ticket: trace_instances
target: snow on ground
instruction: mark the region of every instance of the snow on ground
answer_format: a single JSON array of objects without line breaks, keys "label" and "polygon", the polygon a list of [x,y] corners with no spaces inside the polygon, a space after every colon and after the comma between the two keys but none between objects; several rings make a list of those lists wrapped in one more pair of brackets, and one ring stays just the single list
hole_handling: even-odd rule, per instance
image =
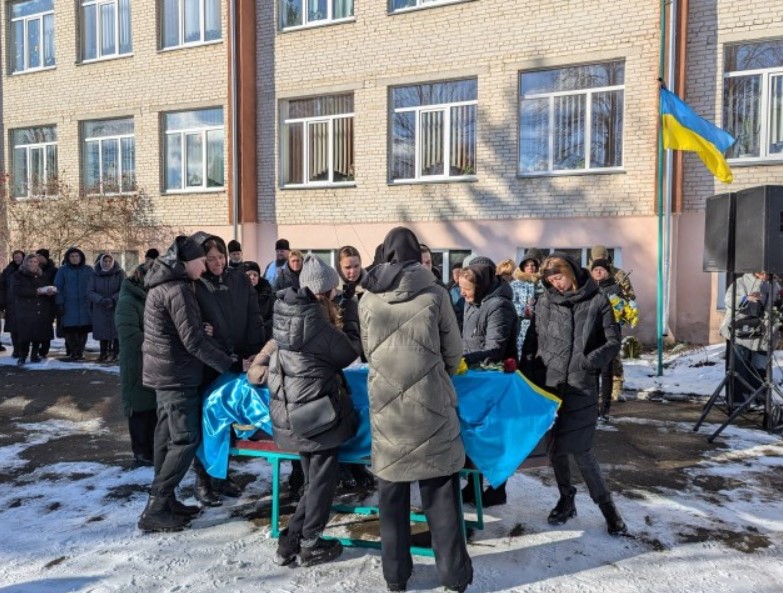
[{"label": "snow on ground", "polygon": [[[24,369],[35,371],[48,370],[92,370],[114,374],[119,374],[119,364],[96,363],[97,353],[101,350],[98,342],[92,339],[91,333],[85,348],[88,360],[81,362],[67,362],[62,360],[65,356],[65,344],[63,339],[52,339],[49,356],[38,363],[31,363],[28,356]],[[11,344],[10,339],[2,339],[2,343],[7,349],[0,358],[0,366],[15,366],[18,361],[10,356]]]},{"label": "snow on ground", "polygon": [[[469,547],[476,574],[470,592],[584,593],[780,593],[783,589],[783,502],[779,493],[763,487],[764,472],[783,471],[783,440],[757,429],[729,426],[722,435],[723,447],[707,448],[698,461],[683,470],[692,480],[685,489],[668,486],[625,491],[615,498],[634,536],[621,538],[608,537],[600,512],[580,487],[577,518],[560,527],[550,527],[545,519],[557,496],[548,468],[515,474],[508,483],[509,505],[487,510],[485,530],[474,533]],[[201,593],[227,591],[262,593],[385,591],[378,551],[348,548],[336,562],[310,568],[280,568],[272,562],[275,547],[267,522],[254,518],[254,507],[269,490],[271,471],[265,462],[256,460],[236,463],[241,472],[258,475],[239,500],[205,511],[184,533],[144,535],[135,527],[153,474],[151,468],[128,469],[100,463],[60,463],[43,466],[0,487],[0,593],[130,592]],[[722,348],[712,347],[668,359],[664,378],[655,378],[654,360],[648,359],[626,364],[627,386],[643,393],[710,394],[722,377]],[[94,433],[103,429],[98,420],[17,425],[26,432],[26,442],[0,448],[0,470],[23,466],[20,456],[25,448],[68,434]],[[668,434],[691,431],[691,424],[619,416],[600,431],[634,430],[634,423],[659,430],[663,444]],[[409,591],[439,591],[432,559],[414,557],[415,568]],[[330,530],[344,535],[358,519],[339,515]],[[705,487],[709,480],[722,480],[726,487],[715,495]],[[96,364],[76,365],[61,363],[67,368],[107,369]],[[707,423],[701,432],[710,434],[717,426]],[[40,368],[61,368],[51,360]],[[0,364],[14,364],[4,355]],[[702,359],[715,365],[697,365]]]}]

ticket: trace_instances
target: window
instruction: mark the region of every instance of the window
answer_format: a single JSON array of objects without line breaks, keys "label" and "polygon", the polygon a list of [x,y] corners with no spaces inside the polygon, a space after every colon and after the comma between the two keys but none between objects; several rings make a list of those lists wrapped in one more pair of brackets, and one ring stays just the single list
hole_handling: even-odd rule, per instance
[{"label": "window", "polygon": [[354,173],[353,94],[346,94],[285,101],[282,105],[282,178],[284,186],[299,185],[319,185],[354,183]]},{"label": "window", "polygon": [[13,197],[34,197],[56,193],[57,167],[57,139],[55,126],[43,126],[39,127],[11,130],[12,170],[11,185]]},{"label": "window", "polygon": [[432,180],[470,177],[476,175],[476,137],[477,81],[472,79],[391,88],[391,167],[390,176],[393,181]]},{"label": "window", "polygon": [[132,53],[131,33],[131,0],[82,0],[81,11],[81,28],[82,60],[87,61]]},{"label": "window", "polygon": [[433,268],[437,268],[441,274],[441,280],[446,284],[452,281],[451,272],[452,267],[456,264],[461,266],[466,257],[471,256],[471,250],[464,250],[432,249]]},{"label": "window", "polygon": [[335,267],[337,263],[337,256],[338,250],[332,249],[302,249],[304,256],[311,255],[315,255],[329,267]]},{"label": "window", "polygon": [[224,125],[222,107],[202,110],[170,113],[164,115],[165,143],[165,189],[169,191],[222,188],[224,184]]},{"label": "window", "polygon": [[526,174],[620,169],[623,163],[624,62],[617,61],[600,64],[575,66],[556,69],[520,73],[519,138],[519,173]]},{"label": "window", "polygon": [[163,49],[189,45],[196,45],[221,39],[221,23],[220,0],[162,0],[162,45]]},{"label": "window", "polygon": [[313,26],[352,18],[354,14],[354,0],[280,0],[280,29],[308,26]]},{"label": "window", "polygon": [[28,0],[10,4],[11,28],[11,50],[12,58],[11,69],[12,73],[55,67],[54,38],[54,0]]},{"label": "window", "polygon": [[783,158],[783,39],[755,43],[726,46],[724,54],[724,85],[723,116],[724,128],[738,140],[727,152],[728,158],[747,160],[767,160]]},{"label": "window", "polygon": [[[538,248],[540,251],[548,256],[552,253],[557,252],[563,253],[572,257],[583,267],[587,267],[589,264],[591,248],[587,247],[583,248],[559,248]],[[622,268],[622,253],[620,248],[607,248],[611,262],[617,268]],[[517,263],[521,262],[523,257],[532,248],[519,248],[517,251]]]},{"label": "window", "polygon": [[422,8],[435,5],[448,4],[464,1],[465,0],[390,0],[390,12],[402,11],[408,9]]},{"label": "window", "polygon": [[89,193],[111,194],[131,192],[136,191],[134,118],[83,122],[84,156],[83,154],[84,172],[83,183]]}]

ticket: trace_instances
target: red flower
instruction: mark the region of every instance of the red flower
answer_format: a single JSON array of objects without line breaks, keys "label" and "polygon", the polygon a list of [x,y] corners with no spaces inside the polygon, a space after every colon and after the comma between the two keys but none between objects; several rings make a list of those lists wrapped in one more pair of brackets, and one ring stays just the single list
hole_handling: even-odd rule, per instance
[{"label": "red flower", "polygon": [[514,373],[517,369],[517,361],[513,358],[506,358],[503,363],[503,372],[508,373]]}]

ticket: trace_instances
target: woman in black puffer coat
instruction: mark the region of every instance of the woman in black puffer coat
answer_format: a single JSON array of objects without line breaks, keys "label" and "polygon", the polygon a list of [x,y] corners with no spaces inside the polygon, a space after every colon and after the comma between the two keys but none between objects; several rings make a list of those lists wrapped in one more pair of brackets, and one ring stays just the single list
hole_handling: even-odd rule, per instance
[{"label": "woman in black puffer coat", "polygon": [[626,527],[615,506],[593,451],[594,437],[598,414],[597,377],[603,367],[614,358],[620,347],[620,331],[607,297],[602,294],[587,270],[580,268],[573,259],[563,253],[555,253],[543,262],[541,269],[545,290],[537,302],[533,321],[527,333],[523,347],[523,359],[529,361],[538,357],[546,370],[545,387],[563,400],[553,429],[554,437],[551,461],[560,493],[560,499],[548,518],[550,524],[560,525],[576,515],[574,500],[576,492],[570,476],[569,455],[574,457],[594,502],[598,504],[607,521],[609,533],[617,536],[626,532]]},{"label": "woman in black puffer coat", "polygon": [[53,288],[47,284],[47,279],[40,268],[37,255],[29,254],[16,272],[11,276],[9,292],[12,308],[14,312],[12,330],[16,332],[18,353],[17,366],[24,366],[28,353],[31,353],[31,362],[35,363],[40,362],[39,349],[43,343],[53,339],[53,328],[50,314],[51,310],[51,301],[54,296]]},{"label": "woman in black puffer coat", "polygon": [[[459,281],[460,291],[465,300],[462,334],[463,356],[469,366],[485,361],[497,363],[509,358],[516,359],[515,337],[518,332],[518,320],[513,301],[513,292],[509,284],[496,275],[495,265],[488,264],[472,264],[462,271]],[[490,487],[481,493],[483,507],[507,504],[505,482],[496,488]],[[475,503],[475,490],[470,478],[463,492],[463,502]],[[483,476],[479,475],[479,480],[483,489]]]},{"label": "woman in black puffer coat", "polygon": [[275,304],[273,336],[278,348],[271,356],[269,371],[270,408],[275,442],[281,450],[299,452],[305,476],[304,492],[286,529],[281,535],[275,561],[281,565],[288,565],[298,556],[300,565],[310,565],[328,561],[340,555],[342,547],[337,540],[324,540],[320,536],[328,520],[338,478],[337,450],[340,445],[356,433],[358,422],[342,371],[360,355],[340,327],[339,311],[332,300],[339,281],[338,273],[315,256],[307,256],[302,267],[299,289],[290,288],[279,294]]}]

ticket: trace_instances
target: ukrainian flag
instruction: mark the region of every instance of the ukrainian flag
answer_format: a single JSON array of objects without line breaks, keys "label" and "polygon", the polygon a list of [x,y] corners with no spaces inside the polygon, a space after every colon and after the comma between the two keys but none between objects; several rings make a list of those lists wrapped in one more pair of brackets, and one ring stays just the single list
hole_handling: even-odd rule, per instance
[{"label": "ukrainian flag", "polygon": [[723,154],[734,144],[735,140],[730,134],[706,120],[700,117],[685,103],[673,93],[665,89],[661,89],[660,96],[664,147],[668,149],[689,151],[696,152],[709,171],[724,183],[732,183],[733,175]]}]

